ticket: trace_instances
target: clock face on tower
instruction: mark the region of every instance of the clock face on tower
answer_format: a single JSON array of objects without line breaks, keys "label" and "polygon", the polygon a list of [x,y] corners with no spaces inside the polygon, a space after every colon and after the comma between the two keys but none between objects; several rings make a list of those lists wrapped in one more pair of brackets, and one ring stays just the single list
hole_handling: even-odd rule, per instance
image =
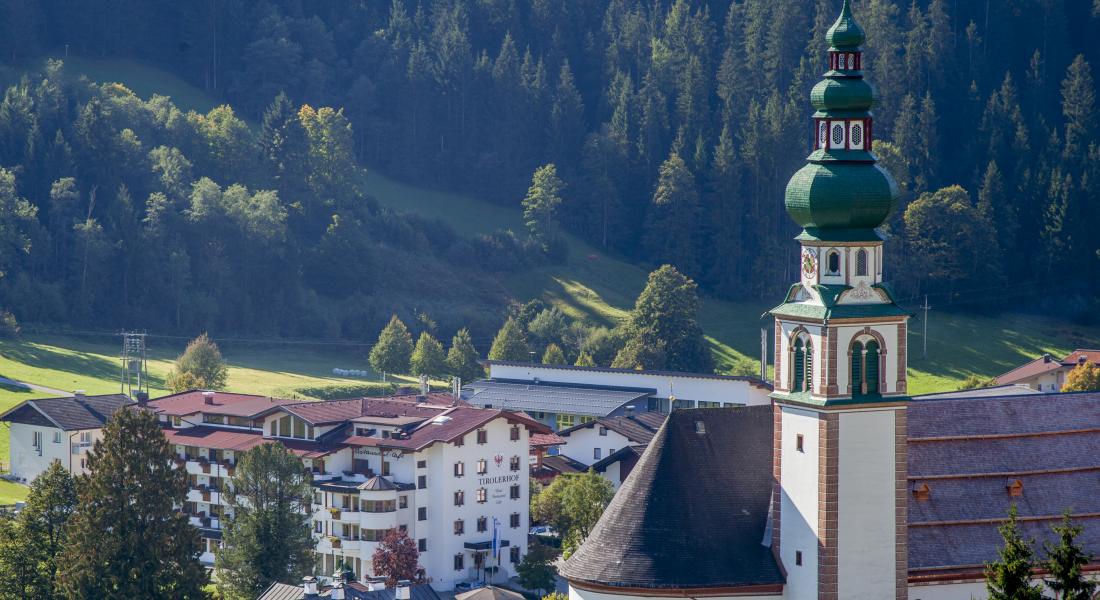
[{"label": "clock face on tower", "polygon": [[802,255],[802,272],[808,277],[813,277],[817,270],[817,257],[816,252],[810,249],[804,249]]}]

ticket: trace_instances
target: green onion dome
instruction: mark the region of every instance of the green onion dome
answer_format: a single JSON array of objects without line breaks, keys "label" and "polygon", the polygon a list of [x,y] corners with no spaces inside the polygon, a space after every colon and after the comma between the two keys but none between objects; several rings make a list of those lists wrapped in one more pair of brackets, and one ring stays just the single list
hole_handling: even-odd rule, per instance
[{"label": "green onion dome", "polygon": [[879,239],[874,230],[885,222],[897,205],[899,194],[897,184],[888,172],[877,165],[873,151],[873,117],[871,110],[875,102],[875,90],[863,77],[862,51],[859,46],[865,39],[864,32],[854,19],[849,0],[845,0],[840,17],[828,32],[829,54],[829,70],[811,92],[811,102],[814,108],[814,150],[807,159],[808,163],[791,178],[786,189],[785,206],[792,219],[805,229],[804,235],[823,240],[861,240]]},{"label": "green onion dome", "polygon": [[865,33],[855,20],[852,13],[849,0],[844,0],[842,11],[836,22],[831,26],[826,35],[826,40],[832,48],[842,50],[859,47],[865,40]]}]

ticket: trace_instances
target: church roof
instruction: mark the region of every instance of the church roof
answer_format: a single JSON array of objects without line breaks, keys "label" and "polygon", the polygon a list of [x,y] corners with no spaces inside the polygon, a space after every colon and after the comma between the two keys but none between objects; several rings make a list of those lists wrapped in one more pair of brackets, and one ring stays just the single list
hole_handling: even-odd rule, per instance
[{"label": "church roof", "polygon": [[772,487],[772,408],[768,405],[738,408],[675,410],[659,430],[587,540],[559,570],[572,584],[650,589],[729,588],[780,585],[785,581],[765,538]]},{"label": "church roof", "polygon": [[908,407],[908,487],[928,486],[927,498],[910,494],[908,505],[908,558],[911,577],[948,572],[980,573],[983,564],[997,559],[997,550],[1004,544],[997,530],[1013,504],[1017,506],[1025,536],[1037,540],[1034,549],[1042,556],[1042,541],[1053,539],[1050,526],[1058,523],[1064,511],[1070,511],[1074,522],[1084,528],[1078,541],[1094,556],[1100,555],[1100,461],[1100,392],[1089,393],[954,397],[943,399],[914,399]]}]

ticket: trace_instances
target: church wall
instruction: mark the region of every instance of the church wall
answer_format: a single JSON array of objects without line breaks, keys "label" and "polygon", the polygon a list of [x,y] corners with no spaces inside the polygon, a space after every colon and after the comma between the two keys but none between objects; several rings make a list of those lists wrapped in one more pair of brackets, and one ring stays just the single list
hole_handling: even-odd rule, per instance
[{"label": "church wall", "polygon": [[895,457],[895,411],[890,409],[844,412],[839,415],[838,528],[838,565],[839,597],[848,600],[879,600],[896,596]]},{"label": "church wall", "polygon": [[909,585],[908,594],[910,600],[956,600],[960,599],[973,600],[983,600],[989,597],[984,582],[970,582],[966,583],[948,583],[932,585]]},{"label": "church wall", "polygon": [[[784,406],[782,414],[782,425],[781,520],[780,556],[787,573],[787,598],[794,600],[817,598],[818,551],[819,451],[819,416],[816,412]],[[803,437],[803,452],[797,451],[797,437],[800,433]],[[799,550],[802,555],[802,565],[796,565],[796,554]]]}]

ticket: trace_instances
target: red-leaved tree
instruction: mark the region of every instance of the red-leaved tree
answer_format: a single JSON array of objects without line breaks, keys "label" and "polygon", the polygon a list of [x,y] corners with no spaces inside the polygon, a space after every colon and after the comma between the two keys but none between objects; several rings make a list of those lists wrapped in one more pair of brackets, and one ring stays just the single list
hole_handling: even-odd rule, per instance
[{"label": "red-leaved tree", "polygon": [[408,580],[416,584],[425,583],[424,569],[419,563],[419,554],[416,542],[408,536],[407,532],[391,528],[379,545],[372,557],[373,570],[376,576],[386,576],[386,587],[395,587],[400,580]]}]

